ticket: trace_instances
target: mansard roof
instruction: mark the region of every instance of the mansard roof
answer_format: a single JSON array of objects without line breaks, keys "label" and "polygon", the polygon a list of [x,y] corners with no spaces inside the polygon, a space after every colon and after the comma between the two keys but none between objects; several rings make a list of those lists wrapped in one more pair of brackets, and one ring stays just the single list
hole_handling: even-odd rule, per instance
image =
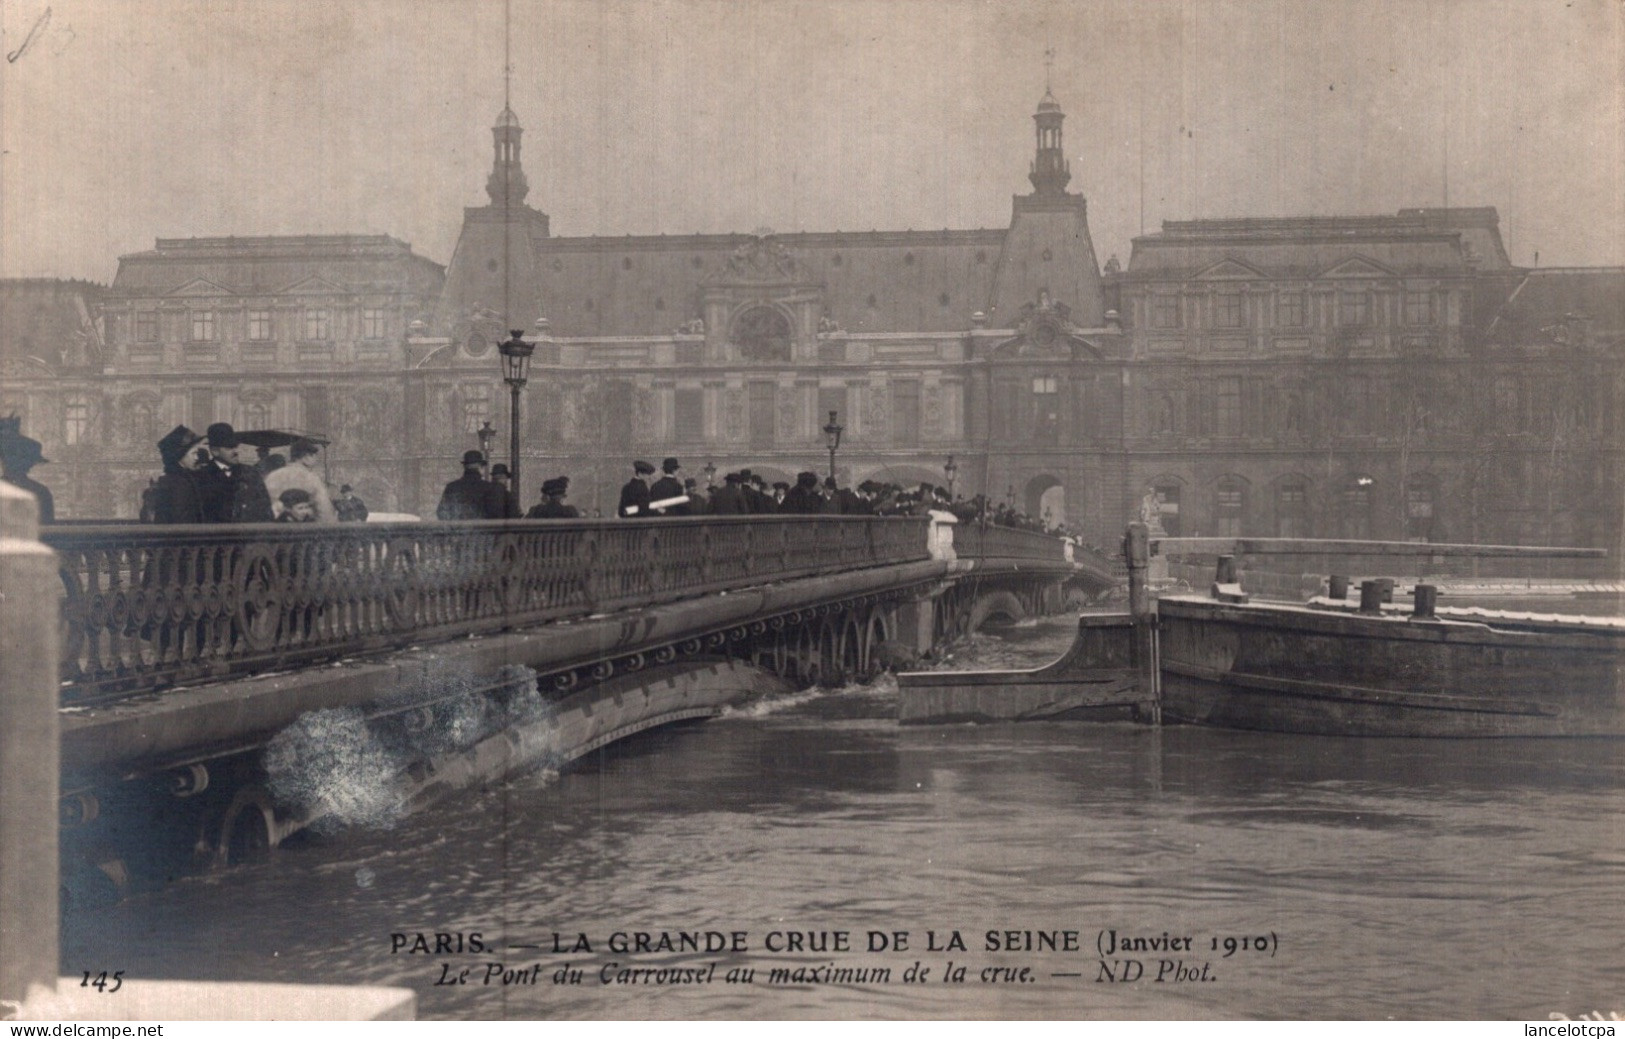
[{"label": "mansard roof", "polygon": [[1433,274],[1447,276],[1508,269],[1510,265],[1499,235],[1497,214],[1492,207],[1433,210],[1407,209],[1394,216],[1247,218],[1164,222],[1160,232],[1135,238],[1127,276],[1131,280],[1190,278],[1226,260],[1244,264],[1272,277],[1307,279],[1331,275],[1353,259],[1371,266],[1368,275],[1384,270],[1400,275]]},{"label": "mansard roof", "polygon": [[[969,327],[971,313],[987,308],[1005,229],[883,232],[802,232],[771,236],[795,260],[798,283],[822,287],[827,315],[848,332],[954,331]],[[723,234],[714,236],[532,237],[540,293],[554,336],[661,335],[699,314],[699,297],[706,287],[729,282],[728,261],[735,251],[757,240],[756,234]]]},{"label": "mansard roof", "polygon": [[109,297],[169,296],[184,288],[195,296],[199,285],[218,286],[226,295],[277,295],[290,287],[316,279],[354,292],[398,292],[437,296],[444,281],[444,266],[414,253],[409,244],[386,235],[302,235],[287,236],[157,239],[153,250],[121,256]]}]

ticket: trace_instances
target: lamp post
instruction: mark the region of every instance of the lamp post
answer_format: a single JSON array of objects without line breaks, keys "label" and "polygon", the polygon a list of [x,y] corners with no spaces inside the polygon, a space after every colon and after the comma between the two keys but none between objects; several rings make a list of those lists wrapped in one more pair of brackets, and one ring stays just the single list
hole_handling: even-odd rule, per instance
[{"label": "lamp post", "polygon": [[829,475],[832,481],[836,476],[835,462],[835,456],[845,427],[837,422],[838,412],[832,409],[829,413],[829,422],[823,428],[830,458],[829,467]]},{"label": "lamp post", "polygon": [[954,500],[954,486],[958,471],[958,467],[952,454],[950,454],[944,466],[944,472],[947,479],[948,490],[950,501]]},{"label": "lamp post", "polygon": [[489,464],[491,445],[497,432],[487,418],[476,432],[480,445],[481,454]]},{"label": "lamp post", "polygon": [[714,480],[717,470],[713,461],[709,461],[702,471],[705,477],[708,491],[714,488]]},{"label": "lamp post", "polygon": [[[511,330],[511,338],[498,346],[504,367],[504,380],[511,389],[511,407],[510,468],[511,492],[515,500],[521,500],[520,477],[520,394],[527,381],[528,366],[536,344],[523,341],[522,330]],[[538,320],[538,329],[545,329],[545,322]]]}]

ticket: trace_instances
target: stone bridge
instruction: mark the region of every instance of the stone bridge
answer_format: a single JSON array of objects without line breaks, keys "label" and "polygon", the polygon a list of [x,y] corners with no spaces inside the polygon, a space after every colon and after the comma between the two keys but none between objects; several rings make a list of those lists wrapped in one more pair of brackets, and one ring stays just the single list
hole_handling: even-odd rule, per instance
[{"label": "stone bridge", "polygon": [[1062,539],[1023,530],[960,524],[937,513],[933,518],[800,516],[231,527],[55,526],[43,534],[60,571],[61,811],[69,888],[126,887],[138,875],[171,875],[200,863],[242,860],[317,822],[354,821],[355,761],[334,758],[359,755],[385,770],[368,781],[369,810],[394,812],[516,770],[563,763],[652,726],[714,716],[749,696],[816,683],[835,684],[912,663],[991,618],[1020,619],[1117,586],[1113,562]]}]

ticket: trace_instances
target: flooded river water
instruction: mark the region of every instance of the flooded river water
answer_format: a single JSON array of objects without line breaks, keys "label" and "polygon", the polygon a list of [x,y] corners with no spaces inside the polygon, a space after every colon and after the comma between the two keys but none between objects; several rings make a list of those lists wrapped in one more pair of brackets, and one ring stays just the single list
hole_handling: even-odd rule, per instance
[{"label": "flooded river water", "polygon": [[[605,750],[559,774],[539,773],[438,806],[394,826],[282,849],[270,862],[175,883],[108,908],[72,913],[64,921],[63,973],[124,969],[129,976],[409,985],[425,1018],[1143,1017],[1524,1018],[1625,1011],[1625,754],[1618,742],[1354,740],[1084,722],[899,728],[893,683],[784,696],[708,723],[656,732]],[[1061,653],[1074,625],[1057,619],[1001,636],[978,635],[949,666],[1035,666]]]}]

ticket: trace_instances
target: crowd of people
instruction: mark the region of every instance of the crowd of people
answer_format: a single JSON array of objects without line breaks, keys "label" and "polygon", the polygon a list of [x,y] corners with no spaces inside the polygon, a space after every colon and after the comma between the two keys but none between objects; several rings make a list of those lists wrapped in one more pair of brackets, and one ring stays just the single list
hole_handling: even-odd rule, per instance
[{"label": "crowd of people", "polygon": [[159,524],[296,522],[329,523],[364,521],[369,510],[347,483],[333,496],[319,471],[321,444],[311,438],[293,437],[286,457],[262,447],[252,449],[227,422],[212,423],[203,434],[179,424],[157,443],[164,472],[143,493],[141,520]]}]

